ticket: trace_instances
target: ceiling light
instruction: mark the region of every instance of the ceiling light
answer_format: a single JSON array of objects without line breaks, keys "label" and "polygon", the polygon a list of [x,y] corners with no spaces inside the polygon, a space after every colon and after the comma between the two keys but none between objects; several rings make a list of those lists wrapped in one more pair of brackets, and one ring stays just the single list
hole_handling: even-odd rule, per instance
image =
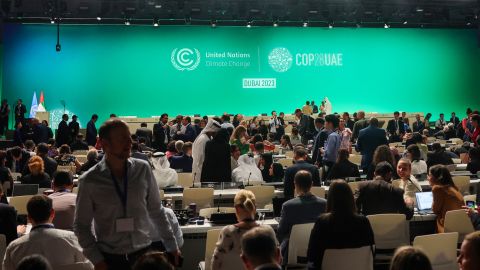
[{"label": "ceiling light", "polygon": [[130,21],[127,19],[128,20],[124,20],[126,21],[124,22],[126,26],[129,26],[130,25]]},{"label": "ceiling light", "polygon": [[409,21],[405,20],[403,21],[403,25],[405,25],[409,23],[407,22]]},{"label": "ceiling light", "polygon": [[248,21],[250,22],[247,22],[246,26],[247,28],[251,28],[252,26],[252,22]]},{"label": "ceiling light", "polygon": [[273,27],[278,27],[278,22],[274,21],[276,22],[273,22]]},{"label": "ceiling light", "polygon": [[211,27],[214,28],[217,26],[217,21],[216,20],[212,20],[211,23]]},{"label": "ceiling light", "polygon": [[153,26],[156,27],[160,26],[159,25],[158,22],[154,22]]},{"label": "ceiling light", "polygon": [[103,19],[99,16],[95,19],[97,19],[97,21],[101,21]]},{"label": "ceiling light", "polygon": [[304,21],[306,22],[303,22],[303,27],[308,27],[308,22]]},{"label": "ceiling light", "polygon": [[385,30],[386,29],[390,28],[390,24],[389,26],[386,22],[384,25]]},{"label": "ceiling light", "polygon": [[329,29],[333,29],[333,24],[329,23],[328,26]]},{"label": "ceiling light", "polygon": [[416,12],[422,12],[425,10],[423,8],[419,7],[417,7],[416,10]]}]

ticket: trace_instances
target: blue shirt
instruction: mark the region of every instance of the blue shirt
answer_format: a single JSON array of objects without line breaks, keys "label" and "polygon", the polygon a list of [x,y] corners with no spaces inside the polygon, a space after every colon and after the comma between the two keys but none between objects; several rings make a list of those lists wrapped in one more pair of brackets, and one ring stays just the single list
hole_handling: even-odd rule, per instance
[{"label": "blue shirt", "polygon": [[340,147],[341,142],[341,138],[340,134],[336,132],[331,132],[333,133],[330,133],[325,143],[323,160],[329,162],[336,162],[338,151]]}]

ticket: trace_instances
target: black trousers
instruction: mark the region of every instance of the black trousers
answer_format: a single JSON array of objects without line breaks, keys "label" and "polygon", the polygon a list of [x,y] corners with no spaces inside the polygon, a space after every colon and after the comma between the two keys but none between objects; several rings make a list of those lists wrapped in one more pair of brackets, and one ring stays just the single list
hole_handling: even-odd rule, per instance
[{"label": "black trousers", "polygon": [[119,254],[102,253],[105,259],[105,262],[111,270],[129,270],[133,269],[133,267],[138,258],[139,258],[146,253],[152,251],[159,251],[164,252],[165,250],[164,246],[162,242],[151,242],[153,243],[149,246],[140,250],[127,254],[117,255]]}]

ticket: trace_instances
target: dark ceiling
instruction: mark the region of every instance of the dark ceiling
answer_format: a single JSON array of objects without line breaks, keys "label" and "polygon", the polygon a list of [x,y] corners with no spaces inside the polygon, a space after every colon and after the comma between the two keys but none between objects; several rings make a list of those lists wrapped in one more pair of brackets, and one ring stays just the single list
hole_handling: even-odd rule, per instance
[{"label": "dark ceiling", "polygon": [[179,1],[159,0],[1,0],[2,14],[5,22],[20,22],[49,23],[53,19],[59,18],[60,23],[113,24],[124,24],[127,20],[132,24],[168,24],[181,25],[186,24],[245,25],[250,22],[254,26],[271,26],[276,23],[280,26],[351,26],[382,27],[386,25],[394,27],[438,27],[475,28],[479,26],[480,0],[458,0],[454,1],[444,0],[423,1],[415,0],[259,0],[244,1],[240,0],[183,0]]}]

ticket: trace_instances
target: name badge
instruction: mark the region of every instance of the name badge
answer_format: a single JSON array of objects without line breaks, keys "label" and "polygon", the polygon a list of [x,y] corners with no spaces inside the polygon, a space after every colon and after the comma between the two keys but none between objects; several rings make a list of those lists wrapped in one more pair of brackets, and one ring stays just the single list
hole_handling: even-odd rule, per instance
[{"label": "name badge", "polygon": [[121,218],[116,220],[116,232],[132,232],[134,229],[134,219],[132,218]]}]

